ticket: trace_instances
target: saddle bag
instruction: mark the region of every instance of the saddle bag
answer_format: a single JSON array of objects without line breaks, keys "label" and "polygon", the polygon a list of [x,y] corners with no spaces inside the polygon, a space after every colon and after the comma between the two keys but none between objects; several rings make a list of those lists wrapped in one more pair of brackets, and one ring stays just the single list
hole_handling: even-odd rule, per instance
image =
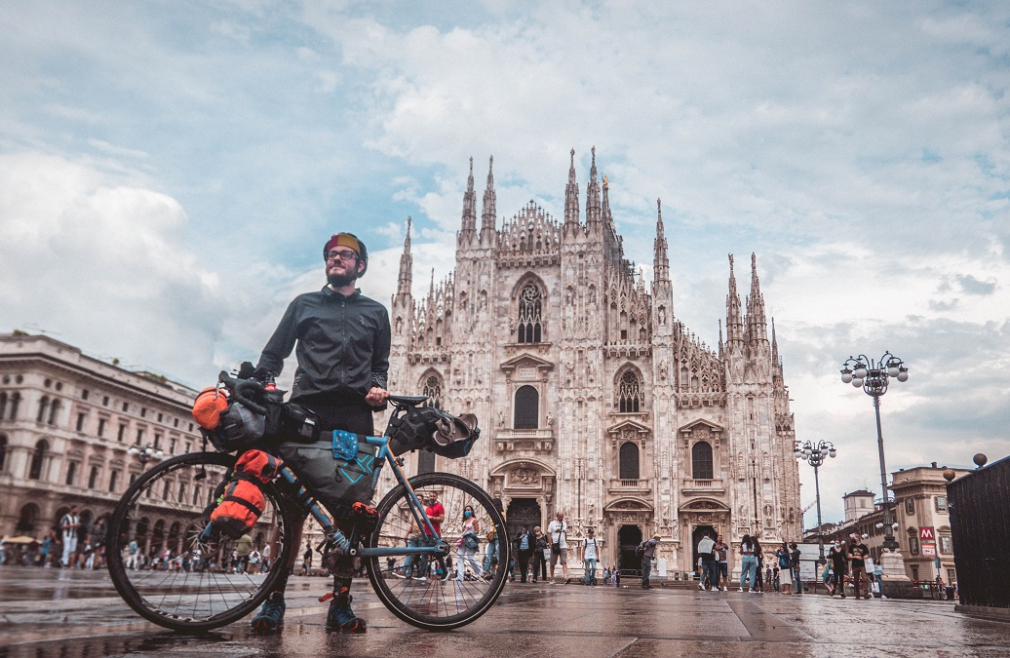
[{"label": "saddle bag", "polygon": [[373,495],[373,482],[376,465],[377,448],[366,443],[353,433],[338,430],[330,432],[323,432],[315,443],[309,444],[298,441],[286,441],[279,444],[276,450],[305,486],[326,509],[338,519],[347,518],[354,503],[369,503]]},{"label": "saddle bag", "polygon": [[280,459],[260,450],[249,450],[240,456],[217,504],[210,516],[211,525],[217,530],[233,539],[237,539],[252,530],[265,508],[265,498],[259,485],[268,483],[276,477],[284,462]]}]

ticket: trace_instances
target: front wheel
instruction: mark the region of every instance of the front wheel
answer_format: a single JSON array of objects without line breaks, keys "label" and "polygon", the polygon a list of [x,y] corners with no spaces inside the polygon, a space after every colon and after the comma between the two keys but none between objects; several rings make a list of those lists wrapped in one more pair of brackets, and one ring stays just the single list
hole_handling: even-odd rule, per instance
[{"label": "front wheel", "polygon": [[254,573],[243,560],[233,560],[237,543],[223,534],[211,541],[201,535],[209,522],[208,515],[236,461],[235,455],[203,452],[183,455],[164,461],[141,475],[127,490],[113,512],[107,534],[107,563],[112,581],[122,598],[139,614],[157,624],[176,631],[201,632],[229,624],[252,612],[266,597],[286,567],[291,550],[292,519],[288,507],[273,484],[261,485],[266,503],[264,512],[248,535],[259,551],[270,545],[271,569],[266,573]]},{"label": "front wheel", "polygon": [[[390,574],[381,570],[385,557],[370,557],[366,561],[369,578],[378,597],[397,617],[419,628],[435,631],[452,630],[476,620],[492,606],[503,590],[511,558],[511,549],[504,518],[488,494],[469,480],[450,474],[434,473],[413,477],[409,483],[421,501],[427,501],[430,493],[435,492],[446,513],[439,530],[441,539],[450,545],[450,554],[443,558],[410,556],[396,559],[403,562]],[[383,498],[378,507],[379,521],[370,539],[369,547],[403,547],[408,545],[425,545],[424,540],[411,530],[412,518],[406,486],[398,485]],[[468,505],[473,510],[481,542],[476,549],[469,549],[460,541],[465,509]],[[488,535],[493,529],[495,541],[488,541]]]}]

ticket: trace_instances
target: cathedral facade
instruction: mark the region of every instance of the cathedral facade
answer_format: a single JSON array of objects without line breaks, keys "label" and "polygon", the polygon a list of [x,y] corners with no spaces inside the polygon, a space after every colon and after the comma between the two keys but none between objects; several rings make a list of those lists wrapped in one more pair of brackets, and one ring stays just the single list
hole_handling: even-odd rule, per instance
[{"label": "cathedral facade", "polygon": [[725,338],[714,349],[699,340],[677,319],[661,207],[657,211],[653,281],[648,287],[626,257],[610,211],[607,180],[598,183],[594,149],[583,217],[572,151],[563,220],[558,222],[532,201],[498,227],[493,172],[489,169],[479,221],[472,163],[457,238],[455,269],[421,300],[413,298],[409,223],[392,304],[391,390],[430,395],[435,405],[453,413],[472,412],[481,420],[482,435],[468,458],[450,461],[424,451],[410,456],[410,472],[445,471],[463,474],[503,500],[510,527],[545,525],[563,510],[574,541],[592,526],[601,542],[601,564],[637,568],[634,547],[658,531],[662,538],[658,556],[670,572],[691,571],[697,560],[696,545],[704,531],[715,531],[731,544],[731,568],[740,561],[736,552],[743,533],[754,534],[768,542],[801,539],[800,495],[792,416],[772,325],[770,340],[755,258],[751,258],[750,295],[741,304],[732,255],[729,264]]}]

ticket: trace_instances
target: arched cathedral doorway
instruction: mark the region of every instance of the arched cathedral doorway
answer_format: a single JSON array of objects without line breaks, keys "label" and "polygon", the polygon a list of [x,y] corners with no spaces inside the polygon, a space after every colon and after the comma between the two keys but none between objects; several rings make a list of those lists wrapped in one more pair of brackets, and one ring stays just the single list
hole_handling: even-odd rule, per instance
[{"label": "arched cathedral doorway", "polygon": [[634,571],[637,575],[641,569],[641,561],[636,554],[636,549],[643,539],[643,534],[641,528],[636,525],[622,525],[618,532],[618,567],[623,571]]},{"label": "arched cathedral doorway", "polygon": [[535,498],[513,498],[510,503],[507,510],[507,525],[510,539],[515,536],[521,529],[525,525],[532,534],[535,527],[542,526],[542,511],[540,506]]}]

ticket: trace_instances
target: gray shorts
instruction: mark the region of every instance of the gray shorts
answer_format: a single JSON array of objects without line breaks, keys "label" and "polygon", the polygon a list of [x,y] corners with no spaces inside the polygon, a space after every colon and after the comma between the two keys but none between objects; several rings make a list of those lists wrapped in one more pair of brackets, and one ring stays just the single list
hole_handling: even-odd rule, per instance
[{"label": "gray shorts", "polygon": [[550,561],[551,567],[555,567],[559,560],[562,565],[567,566],[567,550],[567,548],[560,549],[560,554],[556,554],[552,552]]}]

